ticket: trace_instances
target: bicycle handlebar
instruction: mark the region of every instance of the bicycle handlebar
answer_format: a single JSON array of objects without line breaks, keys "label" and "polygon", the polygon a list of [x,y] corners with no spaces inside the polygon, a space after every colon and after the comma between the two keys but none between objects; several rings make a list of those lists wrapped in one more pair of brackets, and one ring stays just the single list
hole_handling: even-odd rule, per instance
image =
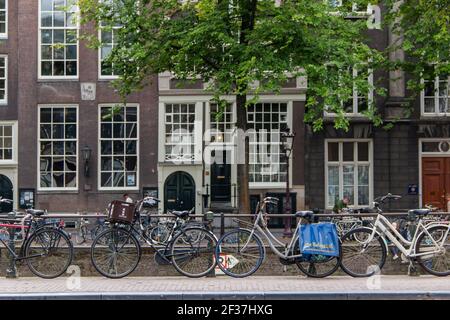
[{"label": "bicycle handlebar", "polygon": [[382,203],[386,200],[389,199],[398,200],[402,198],[402,196],[398,195],[393,195],[390,193],[387,194],[383,196],[381,196],[375,199],[374,201]]}]

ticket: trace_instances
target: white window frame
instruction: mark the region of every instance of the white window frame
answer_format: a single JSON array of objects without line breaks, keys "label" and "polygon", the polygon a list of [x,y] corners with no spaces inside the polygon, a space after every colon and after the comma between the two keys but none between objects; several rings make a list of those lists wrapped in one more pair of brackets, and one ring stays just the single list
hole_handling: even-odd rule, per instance
[{"label": "white window frame", "polygon": [[[356,16],[353,16],[352,14],[351,18],[364,18],[371,13],[370,10],[370,4],[368,4],[366,11],[357,11],[357,6],[358,4],[353,2],[352,7],[353,13],[356,13]],[[336,4],[334,7],[334,8],[338,8],[342,6],[343,4],[343,0],[335,0]],[[333,14],[339,14],[339,12],[333,12]],[[323,0],[327,3],[328,2],[329,4],[329,0]]]},{"label": "white window frame", "polygon": [[0,126],[11,126],[12,128],[12,159],[0,159],[0,165],[17,165],[18,161],[18,125],[17,121],[0,121]]},{"label": "white window frame", "polygon": [[[51,26],[53,27],[41,27],[41,20],[42,17],[41,12],[41,4],[42,0],[38,0],[38,16],[39,14],[38,21],[38,80],[79,80],[80,62],[80,51],[79,30],[80,28],[79,23],[79,19],[77,19],[75,27],[57,27]],[[76,30],[76,35],[77,41],[76,39],[77,53],[77,60],[76,76],[46,76],[42,75],[42,57],[41,59],[42,51],[42,29],[63,30]],[[75,6],[77,15],[79,13],[79,7]],[[51,60],[53,62],[53,56]]]},{"label": "white window frame", "polygon": [[[353,200],[354,204],[348,207],[355,208],[366,207],[371,206],[373,199],[373,170],[374,166],[373,153],[373,139],[325,139],[324,147],[325,151],[324,165],[325,177],[325,207],[327,209],[333,209],[334,205],[329,207],[328,203],[329,201],[328,186],[329,177],[328,172],[328,166],[339,166],[339,199],[343,199],[343,165],[354,165],[355,168],[354,173],[354,198]],[[358,171],[357,169],[359,164],[364,165],[369,165],[369,204],[358,205]],[[369,142],[369,162],[359,161],[358,159],[358,142]],[[339,143],[339,162],[328,162],[328,143]],[[353,148],[354,156],[354,161],[343,161],[343,148],[342,146],[344,142],[351,142],[357,146]]]},{"label": "white window frame", "polygon": [[[37,190],[42,192],[53,191],[57,192],[72,191],[79,191],[79,182],[80,164],[79,157],[80,153],[79,138],[79,129],[80,125],[79,118],[79,106],[74,104],[39,104],[38,107],[38,113],[37,138],[38,136],[37,143],[37,179]],[[75,173],[76,175],[76,187],[51,187],[49,188],[41,187],[40,178],[40,159],[41,155],[40,146],[41,138],[40,134],[41,116],[41,108],[75,108],[77,113],[77,134],[76,132],[77,138],[76,137],[77,146],[76,162],[77,164]]]},{"label": "white window frame", "polygon": [[[102,54],[101,49],[102,51],[103,46],[100,46],[98,50],[98,79],[101,80],[115,80],[119,78],[121,76],[117,75],[103,75],[102,72]],[[118,30],[122,27],[118,26],[117,27],[113,27],[111,31],[106,31],[108,32],[112,32],[112,37],[113,41],[112,46],[112,50],[113,50],[115,46],[114,41],[114,30]],[[98,36],[100,43],[102,43],[101,41],[102,37],[102,33],[103,31],[101,25],[98,31]]]},{"label": "white window frame", "polygon": [[5,0],[5,9],[1,10],[0,11],[5,11],[5,33],[0,33],[0,39],[8,39],[8,33],[9,17],[8,10],[9,12],[8,0]]},{"label": "white window frame", "polygon": [[[441,80],[441,77],[437,76],[434,80],[434,101],[435,105],[434,112],[425,112],[425,90],[424,88],[421,92],[421,115],[424,117],[446,116],[450,115],[450,75],[449,75],[447,79],[447,108],[448,112],[439,112],[439,102],[440,98],[444,97],[445,99],[445,96],[440,96],[439,83],[442,82],[440,81],[445,82],[445,80]],[[425,84],[425,79],[421,79],[421,85]]]},{"label": "white window frame", "polygon": [[[353,103],[353,112],[349,113],[349,112],[344,113],[345,116],[350,117],[365,117],[364,113],[359,112],[358,107],[359,97],[357,88],[354,85],[353,89],[353,93],[352,97]],[[368,73],[369,75],[367,80],[370,87],[370,89],[367,98],[367,105],[368,103],[367,109],[370,109],[374,101],[374,91],[373,86],[374,80],[373,71],[372,69],[368,69]],[[327,117],[337,117],[336,113],[330,112],[324,110],[324,115]],[[358,71],[356,68],[352,68],[352,71],[353,77],[357,77],[358,73]],[[342,104],[343,106],[343,101]]]},{"label": "white window frame", "polygon": [[[291,100],[287,101],[282,99],[260,99],[257,104],[263,104],[267,103],[274,104],[283,104],[283,103],[287,105],[287,117],[286,122],[288,127],[292,130],[293,126],[292,127],[293,107],[293,103]],[[286,188],[286,182],[249,182],[249,188],[254,189],[263,189],[274,188],[272,189],[281,188]],[[292,161],[292,157],[290,157],[289,162],[289,172],[286,173],[286,175],[289,175],[290,187],[292,187],[292,167],[293,169]],[[250,169],[249,174],[250,176]],[[280,152],[281,154],[281,149]]]},{"label": "white window frame", "polygon": [[4,54],[0,54],[0,58],[4,58],[5,60],[5,78],[4,76],[5,84],[5,89],[4,87],[5,93],[5,97],[4,99],[0,99],[0,105],[7,105],[8,103],[8,55]]},{"label": "white window frame", "polygon": [[[117,190],[130,191],[140,190],[140,105],[137,103],[128,103],[124,106],[129,107],[136,107],[137,111],[137,118],[136,125],[137,123],[136,139],[137,143],[136,150],[137,161],[136,180],[136,186],[112,187],[103,187],[101,184],[101,172],[102,174],[101,165],[101,156],[102,158],[101,149],[101,123],[102,125],[101,116],[101,107],[112,107],[118,104],[110,103],[104,104],[98,104],[98,144],[97,148],[98,152],[97,167],[98,168],[97,172],[98,190],[101,191],[113,191]],[[123,177],[126,179],[126,176]]]}]

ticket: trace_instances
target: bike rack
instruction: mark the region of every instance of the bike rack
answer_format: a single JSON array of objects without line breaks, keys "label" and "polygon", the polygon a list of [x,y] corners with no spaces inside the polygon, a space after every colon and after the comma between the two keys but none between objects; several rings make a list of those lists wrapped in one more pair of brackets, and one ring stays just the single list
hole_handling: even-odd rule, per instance
[{"label": "bike rack", "polygon": [[[217,217],[220,221],[220,234],[223,235],[225,230],[225,218],[236,218],[231,220],[249,226],[253,226],[253,223],[243,220],[237,218],[252,218],[256,216],[253,214],[235,214],[213,213],[209,211],[204,214],[189,215],[193,218],[202,218],[209,228],[213,229],[213,222]],[[107,218],[108,215],[92,213],[83,214],[75,213],[49,213],[41,216],[44,219],[51,219],[55,218],[64,219],[98,219]],[[325,213],[323,214],[315,214],[315,217],[322,218],[337,218],[352,217],[357,218],[376,217],[378,213],[366,213],[346,214]],[[19,223],[26,213],[14,212],[7,214],[0,214],[0,222]],[[12,255],[10,255],[9,264],[6,271],[6,276],[9,278],[17,278],[18,276],[16,265]],[[8,227],[9,237],[8,245],[15,253],[15,241],[14,239],[17,227]],[[176,216],[172,214],[141,214],[141,216],[148,216],[154,218],[175,218]],[[450,223],[450,212],[433,212],[428,215],[430,217],[434,216],[447,217],[446,223]],[[409,212],[396,212],[392,213],[383,213],[384,216],[389,217],[406,217]],[[295,218],[295,214],[266,214],[267,217],[276,217],[280,218],[287,217]],[[78,249],[75,245],[73,249]],[[411,273],[411,275],[415,275],[415,273]]]}]

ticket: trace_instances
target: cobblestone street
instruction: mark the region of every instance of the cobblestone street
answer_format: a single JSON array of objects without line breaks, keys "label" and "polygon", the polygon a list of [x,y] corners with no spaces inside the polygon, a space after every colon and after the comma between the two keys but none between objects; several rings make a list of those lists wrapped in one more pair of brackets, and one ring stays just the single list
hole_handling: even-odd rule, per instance
[{"label": "cobblestone street", "polygon": [[255,276],[244,279],[234,279],[226,277],[192,279],[181,277],[131,277],[123,279],[114,280],[96,277],[88,277],[79,279],[63,277],[51,280],[46,280],[37,278],[1,279],[0,284],[1,291],[0,298],[14,298],[18,299],[29,298],[49,299],[70,297],[77,298],[103,299],[124,298],[163,299],[228,298],[286,299],[313,298],[349,299],[368,298],[405,298],[414,297],[435,299],[444,298],[450,298],[450,278],[440,278],[429,276],[414,277],[400,276],[384,276],[365,279],[356,279],[348,277],[331,277],[324,279],[309,279],[301,276],[275,277],[259,277]]}]

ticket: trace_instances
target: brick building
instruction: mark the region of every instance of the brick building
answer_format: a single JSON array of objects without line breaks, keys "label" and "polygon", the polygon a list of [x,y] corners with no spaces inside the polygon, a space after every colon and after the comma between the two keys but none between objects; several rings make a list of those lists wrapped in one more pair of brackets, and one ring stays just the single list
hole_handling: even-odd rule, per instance
[{"label": "brick building", "polygon": [[[312,208],[324,208],[330,210],[338,199],[348,195],[352,208],[372,206],[373,198],[389,193],[403,195],[402,200],[389,202],[385,209],[396,210],[420,207],[429,204],[447,211],[447,203],[450,199],[450,142],[449,75],[443,75],[435,79],[424,79],[427,88],[415,99],[412,115],[408,117],[404,116],[402,104],[413,94],[407,90],[408,75],[403,72],[377,72],[369,76],[368,81],[379,83],[387,89],[387,96],[383,97],[372,94],[367,97],[359,97],[356,91],[352,101],[347,104],[348,112],[347,116],[351,123],[349,132],[338,131],[333,128],[332,115],[326,114],[324,130],[318,133],[313,133],[310,127],[306,126],[305,153],[305,182],[306,206]],[[375,127],[360,113],[371,99],[385,120],[396,120],[391,131]],[[382,50],[397,40],[397,36],[391,33],[389,29],[375,29],[369,31],[372,46]],[[391,59],[405,59],[405,53],[400,50],[391,53]]]},{"label": "brick building", "polygon": [[[103,59],[114,44],[114,32],[100,32],[99,36],[105,45],[98,52],[89,48],[76,37],[80,30],[71,17],[75,12],[64,12],[65,0],[8,0],[0,1],[0,113],[0,132],[2,141],[0,167],[0,194],[12,198],[16,208],[31,202],[34,206],[54,212],[96,211],[104,209],[108,202],[126,192],[135,198],[139,198],[145,188],[155,189],[157,185],[157,107],[158,103],[156,82],[138,94],[129,97],[125,106],[110,84],[116,76],[112,67],[103,63]],[[110,107],[114,107],[114,118],[107,117]]]},{"label": "brick building", "polygon": [[[113,67],[102,62],[114,45],[114,31],[98,33],[104,46],[97,51],[87,48],[85,42],[77,40],[79,28],[70,17],[76,12],[66,12],[59,7],[66,4],[66,0],[0,0],[0,196],[13,198],[15,209],[28,204],[54,212],[101,211],[109,201],[128,192],[135,200],[148,190],[163,200],[160,209],[194,209],[201,213],[205,207],[215,210],[234,210],[237,204],[237,169],[232,162],[209,164],[204,159],[212,155],[226,159],[235,152],[233,141],[228,140],[226,130],[233,130],[235,118],[233,97],[227,97],[229,104],[222,120],[218,121],[213,117],[217,107],[213,104],[203,82],[181,83],[167,74],[155,76],[151,84],[138,93],[129,97],[125,107],[110,84],[117,76]],[[290,177],[293,208],[315,207],[331,209],[335,201],[347,195],[355,207],[368,207],[376,196],[389,192],[406,195],[402,200],[391,204],[391,208],[401,209],[421,206],[427,203],[446,209],[446,199],[450,194],[450,137],[448,76],[427,81],[427,88],[417,99],[412,117],[401,119],[390,132],[374,126],[359,113],[372,99],[385,119],[394,118],[401,113],[400,105],[410,94],[406,88],[407,76],[401,73],[378,72],[369,76],[368,81],[399,78],[396,82],[385,81],[381,84],[388,89],[388,97],[372,95],[363,98],[356,93],[347,106],[351,127],[348,133],[337,131],[332,126],[332,114],[326,114],[327,120],[323,131],[315,134],[303,122],[306,87],[305,79],[290,78],[279,95],[262,94],[260,102],[248,111],[247,119],[251,127],[278,134],[281,128],[296,131],[294,154],[289,171],[279,149],[280,140],[265,141],[273,161],[269,166],[259,161],[261,140],[255,143],[250,148],[250,189],[253,204],[266,195],[285,197],[286,179]],[[369,30],[373,46],[383,49],[396,39],[388,30]],[[213,152],[205,143],[205,137],[217,147]],[[210,130],[218,130],[225,134],[210,134]],[[184,147],[176,152],[176,145],[181,143]],[[111,107],[115,110],[113,118],[109,117]],[[3,206],[1,211],[9,211],[11,207]],[[400,51],[393,54],[403,57]]]}]

